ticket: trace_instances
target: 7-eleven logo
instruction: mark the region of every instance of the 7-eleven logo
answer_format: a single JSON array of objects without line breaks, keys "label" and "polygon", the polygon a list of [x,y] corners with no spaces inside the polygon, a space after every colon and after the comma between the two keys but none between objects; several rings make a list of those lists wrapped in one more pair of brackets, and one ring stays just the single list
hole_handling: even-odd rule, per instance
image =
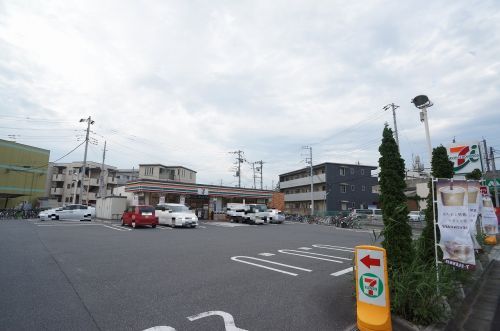
[{"label": "7-eleven logo", "polygon": [[370,297],[375,298],[379,296],[383,293],[383,283],[381,279],[377,276],[373,274],[369,273],[366,273],[361,276],[359,280],[359,284],[360,288],[364,294]]},{"label": "7-eleven logo", "polygon": [[480,156],[479,153],[479,148],[477,144],[474,144],[470,146],[469,145],[449,147],[450,156],[450,160],[454,161],[454,172],[458,171],[467,166],[469,163],[478,161]]}]

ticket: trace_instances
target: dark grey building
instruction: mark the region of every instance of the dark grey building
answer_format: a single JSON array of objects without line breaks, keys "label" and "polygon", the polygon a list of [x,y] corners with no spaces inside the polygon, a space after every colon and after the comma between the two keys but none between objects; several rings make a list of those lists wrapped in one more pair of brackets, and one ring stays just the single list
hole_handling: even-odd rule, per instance
[{"label": "dark grey building", "polygon": [[[372,176],[372,171],[378,168],[373,166],[354,164],[328,163],[323,163],[313,166],[313,192],[314,208],[316,213],[321,213],[327,211],[333,211],[348,210],[354,208],[365,208],[378,205],[378,194],[372,192],[372,187],[377,185],[378,181],[377,177]],[[279,182],[280,191],[285,194],[285,212],[289,213],[310,214],[311,190],[311,185],[310,168],[305,168],[279,175],[280,184]]]}]

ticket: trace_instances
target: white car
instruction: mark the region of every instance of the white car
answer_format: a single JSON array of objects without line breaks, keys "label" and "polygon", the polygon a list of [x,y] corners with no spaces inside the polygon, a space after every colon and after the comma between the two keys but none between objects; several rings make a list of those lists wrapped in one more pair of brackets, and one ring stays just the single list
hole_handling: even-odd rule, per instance
[{"label": "white car", "polygon": [[284,222],[285,218],[285,217],[284,213],[277,209],[268,209],[267,212],[268,212],[267,221],[270,223],[277,223],[281,224]]},{"label": "white car", "polygon": [[87,221],[91,221],[95,216],[95,208],[90,206],[83,205],[77,204],[71,204],[57,209],[54,211],[55,215],[51,219],[60,220],[68,220]]},{"label": "white car", "polygon": [[183,204],[171,203],[166,203],[164,204],[160,204],[155,207],[155,214],[158,218],[159,222],[157,223],[164,225],[168,225],[174,227],[190,227],[195,228],[198,224],[198,218],[195,213]]},{"label": "white car", "polygon": [[423,222],[425,219],[425,215],[423,211],[410,211],[409,215],[408,216],[411,222]]},{"label": "white car", "polygon": [[55,215],[55,211],[59,208],[51,208],[53,209],[44,210],[40,212],[38,216],[41,222],[42,221],[46,221],[55,219],[56,213]]}]

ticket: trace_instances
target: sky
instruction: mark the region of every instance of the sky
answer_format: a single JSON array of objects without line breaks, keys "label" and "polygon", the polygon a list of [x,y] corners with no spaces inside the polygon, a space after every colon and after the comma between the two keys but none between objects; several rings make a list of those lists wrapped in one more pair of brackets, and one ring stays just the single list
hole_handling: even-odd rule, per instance
[{"label": "sky", "polygon": [[[57,160],[83,142],[86,126],[78,120],[90,117],[94,120],[87,160],[101,162],[105,140],[107,145],[106,163],[120,168],[135,168],[142,163],[181,165],[197,171],[197,182],[207,184],[236,185],[234,151],[243,150],[246,161],[242,166],[242,186],[253,187],[252,162],[263,161],[263,186],[270,188],[277,183],[279,174],[305,167],[306,146],[312,147],[313,163],[332,162],[378,165],[380,141],[385,122],[394,127],[392,112],[382,110],[390,102],[398,105],[396,112],[401,154],[409,169],[416,154],[429,166],[424,126],[411,100],[419,94],[426,94],[434,104],[428,111],[432,146],[484,140],[500,152],[500,1],[304,1],[68,1],[0,1],[0,138],[49,149],[51,162]],[[84,145],[59,162],[83,160]]]}]

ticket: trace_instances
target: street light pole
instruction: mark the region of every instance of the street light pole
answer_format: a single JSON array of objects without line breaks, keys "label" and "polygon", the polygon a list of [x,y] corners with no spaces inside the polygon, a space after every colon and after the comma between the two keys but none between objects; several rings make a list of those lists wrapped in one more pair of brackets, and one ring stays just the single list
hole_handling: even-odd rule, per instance
[{"label": "street light pole", "polygon": [[[82,203],[83,199],[82,194],[83,194],[83,190],[85,175],[86,169],[87,155],[89,139],[90,125],[95,123],[94,122],[91,118],[91,116],[90,116],[86,119],[80,119],[80,122],[87,122],[87,126],[85,142],[85,148],[83,164],[83,168],[81,178],[82,183],[79,192],[79,199],[78,203]],[[87,203],[88,205],[88,200]]]},{"label": "street light pole", "polygon": [[427,107],[426,107],[422,109],[421,114],[421,121],[425,122],[424,123],[425,128],[427,145],[428,149],[429,157],[429,162],[433,161],[432,160],[432,148],[428,122]]},{"label": "street light pole", "polygon": [[426,135],[427,144],[429,156],[429,161],[431,164],[432,160],[432,148],[428,122],[427,108],[428,108],[434,105],[433,104],[426,95],[420,95],[416,97],[411,101],[418,109],[422,110],[421,111],[420,114],[420,118],[421,122],[424,122]]}]

